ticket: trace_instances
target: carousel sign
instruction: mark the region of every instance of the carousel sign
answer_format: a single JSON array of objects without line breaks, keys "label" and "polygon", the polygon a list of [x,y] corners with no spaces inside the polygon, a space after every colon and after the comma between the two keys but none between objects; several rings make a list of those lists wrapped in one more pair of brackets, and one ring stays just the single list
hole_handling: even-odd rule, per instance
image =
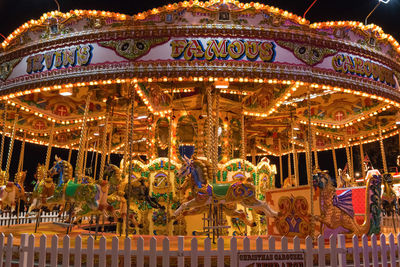
[{"label": "carousel sign", "polygon": [[45,68],[47,70],[65,68],[71,66],[84,66],[89,65],[92,57],[92,51],[93,47],[90,45],[80,45],[78,46],[50,51],[30,56],[26,59],[27,66],[26,67],[26,72],[29,74],[38,72],[42,72]]},{"label": "carousel sign", "polygon": [[299,252],[254,252],[248,253],[250,252],[238,252],[238,266],[241,267],[259,266],[262,267],[305,267],[305,254],[303,250]]},{"label": "carousel sign", "polygon": [[211,61],[215,59],[221,59],[226,60],[230,58],[236,60],[240,60],[244,57],[250,61],[254,61],[259,58],[265,62],[273,62],[275,55],[275,47],[274,42],[250,40],[215,40],[215,39],[207,41],[206,43],[198,39],[190,40],[182,39],[180,40],[174,40],[170,42],[171,50],[171,56],[175,59],[179,59],[183,58],[189,61],[194,59]]},{"label": "carousel sign", "polygon": [[386,67],[366,59],[356,56],[347,54],[339,53],[332,58],[332,65],[334,69],[338,72],[349,73],[378,80],[383,83],[387,82],[386,83],[394,87],[396,84],[394,77],[394,71]]}]

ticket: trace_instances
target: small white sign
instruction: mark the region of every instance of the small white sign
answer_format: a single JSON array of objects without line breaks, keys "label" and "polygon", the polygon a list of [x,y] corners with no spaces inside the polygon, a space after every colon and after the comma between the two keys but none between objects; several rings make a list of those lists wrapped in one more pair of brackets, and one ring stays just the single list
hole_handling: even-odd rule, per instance
[{"label": "small white sign", "polygon": [[238,266],[241,267],[305,267],[305,252],[238,252]]}]

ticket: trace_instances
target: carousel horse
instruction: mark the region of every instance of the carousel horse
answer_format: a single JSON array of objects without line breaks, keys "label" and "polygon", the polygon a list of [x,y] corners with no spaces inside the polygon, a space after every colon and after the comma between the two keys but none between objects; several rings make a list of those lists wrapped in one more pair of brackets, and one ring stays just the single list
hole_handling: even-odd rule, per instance
[{"label": "carousel horse", "polygon": [[282,187],[285,188],[295,187],[296,186],[296,182],[293,176],[290,175],[290,176],[285,179]]},{"label": "carousel horse", "polygon": [[[124,186],[123,185],[116,188],[118,189],[113,193],[108,196],[107,200],[110,205],[115,209],[115,213],[120,222],[124,221],[126,219],[127,211],[127,201],[125,197],[125,191],[123,190]],[[142,225],[139,225],[138,221],[136,219],[133,214],[130,214],[129,218],[130,224],[135,226],[142,227]]]},{"label": "carousel horse", "polygon": [[236,204],[240,203],[244,207],[253,209],[257,213],[272,217],[277,217],[278,213],[271,209],[267,203],[261,201],[256,198],[256,190],[250,179],[232,182],[233,183],[213,184],[209,183],[210,178],[212,178],[212,172],[210,163],[206,160],[196,159],[191,160],[184,156],[185,162],[182,167],[178,172],[178,178],[187,177],[180,188],[184,192],[190,188],[192,193],[193,198],[183,203],[174,213],[174,219],[179,219],[183,216],[201,213],[206,205],[211,204],[221,204],[223,209],[228,212],[229,216],[241,218],[248,226],[255,226],[255,222],[251,222],[246,218],[246,214],[242,211],[236,210]]},{"label": "carousel horse", "polygon": [[39,164],[36,172],[35,177],[37,180],[31,198],[31,204],[28,209],[27,216],[31,214],[33,210],[38,210],[44,206],[48,207],[51,211],[56,205],[49,205],[46,203],[46,199],[54,194],[55,190],[55,185],[52,178],[47,176],[47,170],[43,164]]},{"label": "carousel horse", "polygon": [[52,176],[58,175],[58,180],[56,184],[56,191],[65,183],[72,179],[73,173],[73,168],[71,164],[67,161],[63,160],[55,154],[55,161],[54,165],[48,172],[48,176],[52,178],[54,177]]},{"label": "carousel horse", "polygon": [[25,191],[23,186],[26,176],[26,171],[23,171],[16,173],[14,181],[9,181],[4,185],[0,187],[0,211],[2,211],[7,207],[11,207],[11,212],[15,212],[15,208],[17,203],[20,200],[24,200],[22,201],[27,202]]},{"label": "carousel horse", "polygon": [[2,170],[0,170],[0,186],[6,185],[8,181],[8,179],[9,177],[7,172]]},{"label": "carousel horse", "polygon": [[[149,189],[149,185],[145,178],[140,177],[135,179],[131,182],[130,191],[130,195],[132,199],[140,201],[146,201],[152,208],[159,209],[165,209],[165,207],[159,204],[156,198],[150,196]],[[113,185],[115,186],[112,189],[112,194],[116,192],[118,188],[124,188],[125,196],[129,195],[128,194],[128,186],[126,181],[122,181],[122,171],[116,166],[111,164],[105,168],[104,176],[109,178],[110,186]]]},{"label": "carousel horse", "polygon": [[371,223],[370,212],[370,202],[369,193],[372,177],[367,181],[366,196],[366,212],[363,224],[359,226],[354,217],[354,212],[352,204],[352,191],[348,190],[338,196],[336,193],[336,180],[329,175],[327,171],[319,171],[313,175],[313,186],[320,189],[320,202],[321,216],[315,216],[314,218],[329,228],[334,229],[341,227],[345,229],[344,233],[360,235],[369,233]]},{"label": "carousel horse", "polygon": [[384,215],[388,216],[392,216],[393,215],[398,211],[397,202],[397,197],[395,192],[393,188],[393,178],[391,174],[387,173],[383,175],[382,183],[383,187],[381,198],[382,212],[383,210]]},{"label": "carousel horse", "polygon": [[61,205],[65,206],[68,201],[73,208],[73,217],[76,217],[77,221],[82,217],[91,215],[95,214],[96,215],[101,214],[107,218],[111,216],[116,216],[113,207],[109,205],[107,201],[109,186],[106,180],[99,181],[99,183],[93,184],[81,184],[70,180],[63,185],[63,189],[60,193],[56,193],[52,196],[46,199],[48,204]]}]

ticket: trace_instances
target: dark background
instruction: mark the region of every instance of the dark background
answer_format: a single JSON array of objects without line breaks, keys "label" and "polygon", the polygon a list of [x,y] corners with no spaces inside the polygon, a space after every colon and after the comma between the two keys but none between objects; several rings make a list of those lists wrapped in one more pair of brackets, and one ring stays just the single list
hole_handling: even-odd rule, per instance
[{"label": "dark background", "polygon": [[[364,22],[365,18],[378,2],[374,0],[337,0],[333,1],[318,0],[305,17],[312,22],[343,20],[352,20]],[[18,27],[30,19],[38,19],[43,13],[57,9],[56,3],[52,0],[0,0],[0,34],[7,36]],[[61,11],[66,12],[72,9],[103,10],[122,13],[130,15],[174,2],[157,0],[147,1],[105,0],[59,0]],[[381,26],[384,31],[400,41],[400,0],[392,0],[387,4],[381,4],[370,17],[368,22]],[[45,163],[46,147],[27,143],[25,149],[24,170],[28,171],[26,186],[30,187],[38,163]],[[293,1],[283,0],[259,1],[268,5],[277,7],[302,16],[313,0],[302,1],[298,0]],[[385,141],[386,156],[388,161],[388,166],[395,166],[395,159],[399,151],[399,138],[396,136]],[[378,143],[375,142],[364,146],[365,151],[371,159],[373,165],[377,168],[382,168],[382,161]],[[327,169],[334,174],[331,151],[319,152],[319,163],[321,169]],[[16,140],[12,159],[10,172],[13,177],[17,168],[21,142]],[[336,150],[339,169],[343,168],[346,161],[345,149]],[[302,184],[306,183],[304,152],[300,157],[300,179]],[[355,165],[355,172],[360,170],[360,160],[359,147],[355,147],[353,152]],[[64,159],[68,158],[68,150],[60,149],[54,149],[51,158],[53,160],[56,153]],[[9,138],[6,138],[3,168],[5,168],[8,151]],[[287,157],[283,156],[283,176],[287,177]],[[112,163],[119,165],[120,155],[114,155],[110,158]],[[279,172],[279,159],[275,157],[269,157],[276,166]],[[73,151],[71,164],[75,165],[77,151]],[[89,167],[92,157],[89,152],[88,161]],[[277,184],[279,187],[279,173],[277,177]]]}]

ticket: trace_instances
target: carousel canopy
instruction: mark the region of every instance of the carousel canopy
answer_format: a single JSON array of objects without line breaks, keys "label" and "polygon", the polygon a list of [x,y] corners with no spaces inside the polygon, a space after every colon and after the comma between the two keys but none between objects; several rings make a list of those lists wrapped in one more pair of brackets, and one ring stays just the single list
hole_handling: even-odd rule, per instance
[{"label": "carousel canopy", "polygon": [[[39,20],[31,20],[20,26],[1,43],[0,62],[0,98],[7,107],[2,110],[8,136],[15,122],[17,129],[16,138],[45,145],[51,141],[57,147],[78,148],[87,96],[91,94],[87,119],[89,148],[98,150],[101,137],[105,131],[105,120],[111,121],[111,152],[118,153],[123,151],[126,138],[128,104],[131,97],[135,97],[134,126],[135,153],[141,154],[154,153],[164,157],[163,151],[169,144],[178,148],[196,146],[201,150],[205,145],[207,98],[214,99],[212,116],[216,118],[213,130],[217,130],[219,143],[232,157],[239,148],[242,138],[246,140],[247,153],[281,155],[291,150],[293,143],[298,151],[305,151],[307,126],[310,122],[316,135],[313,145],[319,150],[323,150],[374,141],[399,134],[396,123],[400,106],[399,82],[400,76],[400,47],[397,41],[377,26],[348,21],[313,23],[286,11],[259,3],[244,4],[236,1],[221,1],[201,2],[196,1],[171,4],[131,16],[103,11],[87,10],[72,10],[68,13],[54,12],[45,13]],[[239,134],[244,114],[245,136]],[[169,127],[173,128],[172,144],[169,140]]]}]

